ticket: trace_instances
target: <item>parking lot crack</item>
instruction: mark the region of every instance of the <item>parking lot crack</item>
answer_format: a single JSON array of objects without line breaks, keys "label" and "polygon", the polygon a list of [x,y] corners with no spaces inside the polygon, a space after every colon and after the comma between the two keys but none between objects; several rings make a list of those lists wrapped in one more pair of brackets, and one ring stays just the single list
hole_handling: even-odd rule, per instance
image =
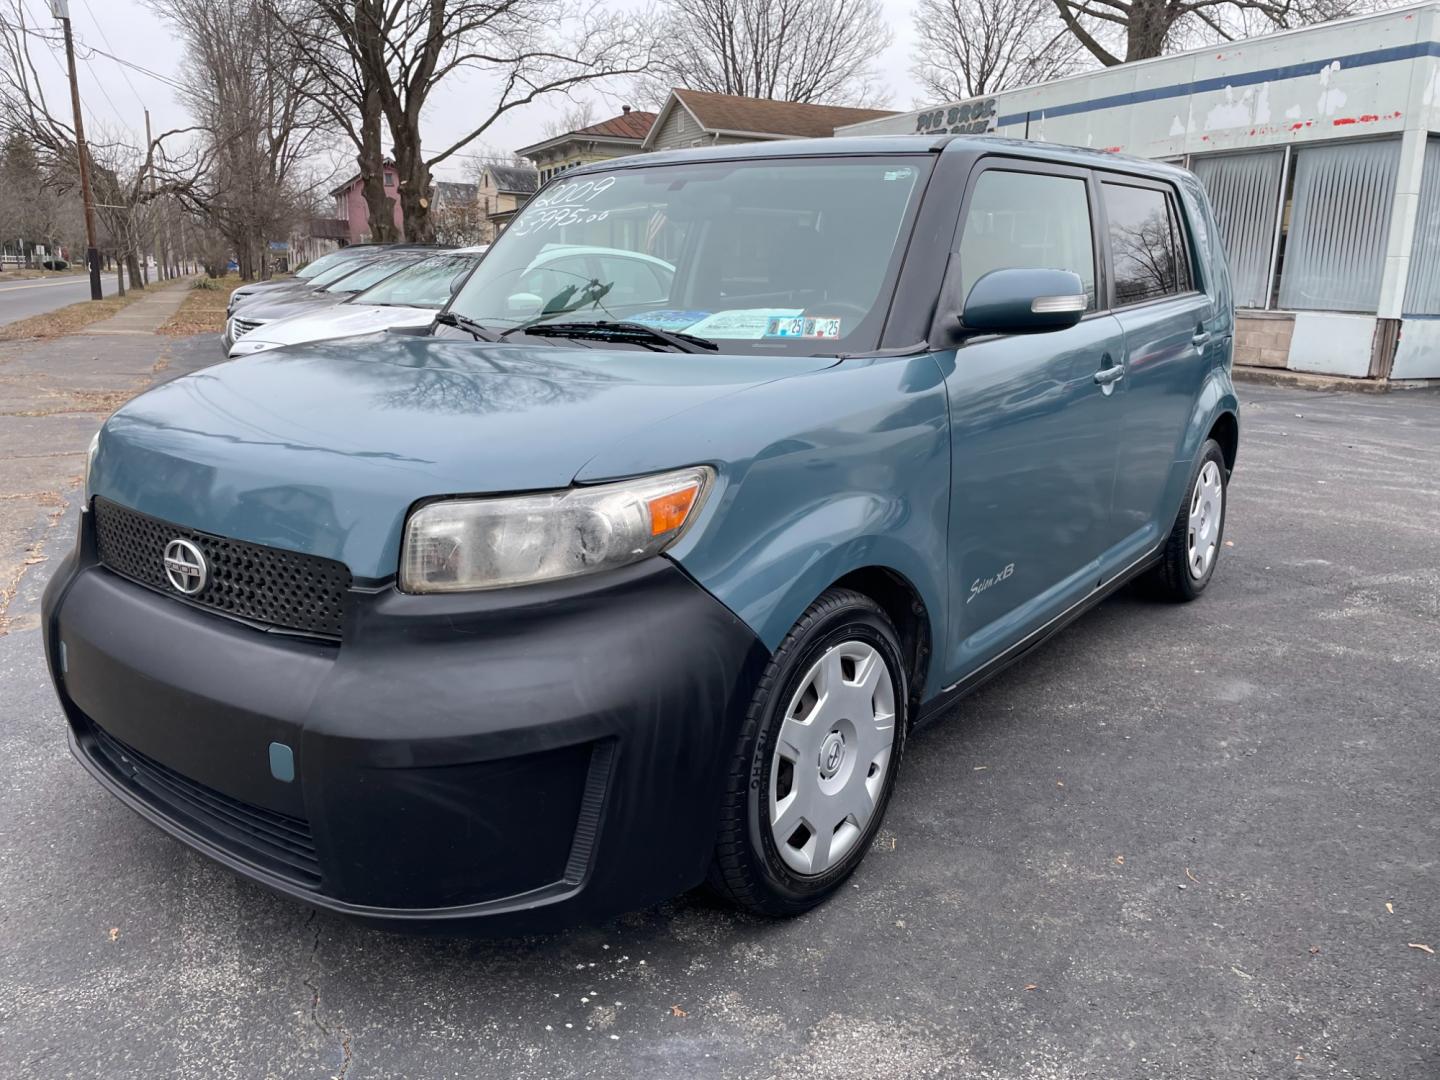
[{"label": "parking lot crack", "polygon": [[[335,1080],[345,1080],[354,1059],[350,1034],[342,1029],[329,1025],[321,1018],[320,1007],[321,992],[312,972],[303,979],[303,984],[311,993],[309,1016],[311,1024],[327,1038],[336,1042],[341,1058],[339,1068],[333,1075]],[[310,959],[313,973],[320,945],[321,929],[316,923],[316,913],[312,910],[305,926],[314,928]]]}]

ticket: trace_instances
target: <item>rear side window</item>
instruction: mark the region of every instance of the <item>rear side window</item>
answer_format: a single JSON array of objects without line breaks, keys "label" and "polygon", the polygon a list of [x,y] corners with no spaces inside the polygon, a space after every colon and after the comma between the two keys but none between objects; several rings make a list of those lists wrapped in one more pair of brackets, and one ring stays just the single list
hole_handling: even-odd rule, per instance
[{"label": "rear side window", "polygon": [[1109,242],[1113,263],[1117,306],[1125,306],[1190,291],[1192,287],[1187,241],[1173,200],[1163,190],[1106,182],[1102,186],[1108,220]]},{"label": "rear side window", "polygon": [[1096,306],[1096,276],[1091,219],[1085,180],[1079,178],[989,169],[975,183],[960,244],[962,296],[985,274],[998,269],[1030,268],[1071,270],[1079,275],[1092,311]]}]

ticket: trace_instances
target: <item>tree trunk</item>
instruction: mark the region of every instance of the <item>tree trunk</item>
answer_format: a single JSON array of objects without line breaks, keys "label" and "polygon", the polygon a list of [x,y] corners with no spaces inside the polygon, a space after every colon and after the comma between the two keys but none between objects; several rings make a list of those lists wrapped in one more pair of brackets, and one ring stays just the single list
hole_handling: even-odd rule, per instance
[{"label": "tree trunk", "polygon": [[361,134],[362,142],[357,158],[362,184],[362,192],[366,203],[370,239],[375,242],[393,242],[399,239],[395,227],[391,200],[384,186],[384,157],[382,141],[382,111],[378,93],[372,90],[365,96],[361,120]]},{"label": "tree trunk", "polygon": [[395,148],[396,169],[399,176],[399,192],[405,240],[412,243],[433,243],[435,238],[434,220],[430,212],[431,178],[417,139],[412,139],[408,134],[403,138],[397,138]]},{"label": "tree trunk", "polygon": [[131,289],[137,291],[144,291],[145,287],[144,277],[141,270],[140,261],[136,249],[132,247],[125,252],[125,260],[129,274]]},{"label": "tree trunk", "polygon": [[1127,62],[1157,57],[1163,54],[1166,41],[1174,20],[1174,14],[1169,8],[1166,0],[1132,0],[1128,16],[1127,41],[1125,60]]},{"label": "tree trunk", "polygon": [[117,257],[115,260],[115,266],[117,281],[117,296],[124,297],[126,292],[123,261]]}]

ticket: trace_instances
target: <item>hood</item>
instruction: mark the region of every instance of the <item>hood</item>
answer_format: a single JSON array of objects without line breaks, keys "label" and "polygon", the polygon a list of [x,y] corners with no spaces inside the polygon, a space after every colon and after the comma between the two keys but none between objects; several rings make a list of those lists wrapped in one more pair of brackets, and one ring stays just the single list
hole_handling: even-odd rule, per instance
[{"label": "hood", "polygon": [[231,306],[237,308],[259,302],[269,302],[284,296],[303,294],[312,288],[310,283],[297,280],[259,282],[237,288],[230,296]]},{"label": "hood", "polygon": [[235,359],[166,383],[127,403],[105,423],[90,474],[90,491],[148,514],[202,531],[342,560],[358,579],[386,579],[396,572],[402,523],[411,504],[426,497],[555,489],[567,486],[594,456],[681,412],[750,387],[834,365],[834,358],[704,355],[551,345],[487,344],[425,337],[384,336],[360,342],[315,343]]},{"label": "hood", "polygon": [[281,295],[265,294],[246,301],[236,308],[234,315],[249,320],[273,321],[316,309],[334,307],[347,301],[354,294],[303,291],[293,293],[287,292]]},{"label": "hood", "polygon": [[247,355],[261,345],[270,347],[369,334],[393,327],[420,327],[429,325],[437,314],[436,310],[425,308],[344,303],[339,305],[317,309],[308,307],[300,313],[272,321],[244,336],[231,350],[231,356]]}]

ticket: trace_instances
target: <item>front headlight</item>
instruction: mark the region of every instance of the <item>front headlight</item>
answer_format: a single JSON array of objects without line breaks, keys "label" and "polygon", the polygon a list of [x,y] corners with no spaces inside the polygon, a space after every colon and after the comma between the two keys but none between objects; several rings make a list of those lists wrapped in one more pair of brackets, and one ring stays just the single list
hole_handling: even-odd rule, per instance
[{"label": "front headlight", "polygon": [[406,524],[401,556],[400,587],[405,592],[424,593],[477,590],[560,579],[622,566],[662,552],[681,536],[703,502],[714,477],[713,469],[701,466],[610,484],[577,487],[558,492],[523,496],[439,501],[420,507]]}]

